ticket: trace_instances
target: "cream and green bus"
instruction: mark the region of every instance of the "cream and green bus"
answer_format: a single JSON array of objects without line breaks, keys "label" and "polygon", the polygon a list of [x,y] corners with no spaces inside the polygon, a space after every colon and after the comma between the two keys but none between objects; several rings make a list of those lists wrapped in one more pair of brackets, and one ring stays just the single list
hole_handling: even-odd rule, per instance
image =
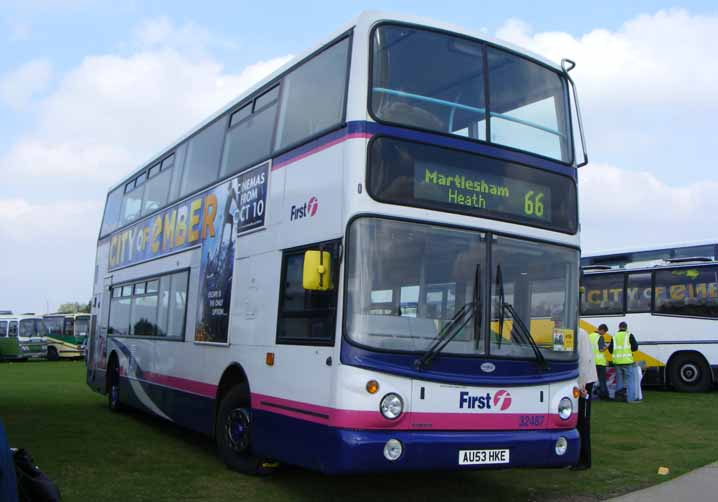
[{"label": "cream and green bus", "polygon": [[91,315],[87,313],[76,313],[68,314],[56,313],[43,316],[49,332],[48,350],[47,354],[48,360],[58,360],[62,358],[83,358],[83,348],[90,330],[91,322]]}]

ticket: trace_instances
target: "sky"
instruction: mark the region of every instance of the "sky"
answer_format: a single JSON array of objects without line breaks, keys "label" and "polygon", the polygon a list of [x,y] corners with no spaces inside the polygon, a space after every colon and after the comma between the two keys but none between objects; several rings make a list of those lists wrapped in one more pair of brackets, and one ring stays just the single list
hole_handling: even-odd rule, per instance
[{"label": "sky", "polygon": [[578,86],[591,162],[578,172],[583,252],[589,253],[601,250],[716,238],[711,216],[718,213],[718,174],[710,153],[716,139],[714,118],[718,113],[718,58],[713,45],[718,28],[718,4],[705,1],[674,3],[641,1],[565,2],[509,1],[331,1],[275,2],[270,10],[263,2],[205,1],[0,0],[0,309],[43,312],[69,301],[90,300],[97,236],[106,189],[144,161],[300,51],[310,48],[366,8],[419,15],[455,24],[517,44],[558,62],[564,56],[578,62],[572,75]]}]

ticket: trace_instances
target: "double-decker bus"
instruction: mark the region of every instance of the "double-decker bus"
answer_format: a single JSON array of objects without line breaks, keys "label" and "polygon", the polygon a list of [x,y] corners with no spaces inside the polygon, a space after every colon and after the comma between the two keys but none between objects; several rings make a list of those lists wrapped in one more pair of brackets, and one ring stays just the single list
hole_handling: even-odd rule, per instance
[{"label": "double-decker bus", "polygon": [[330,473],[535,466],[558,467],[576,465],[579,452],[576,335],[578,321],[579,249],[576,173],[578,167],[572,118],[579,124],[568,60],[559,65],[515,47],[439,23],[367,13],[282,68],[128,176],[109,191],[99,238],[92,310],[98,322],[88,346],[88,385],[108,396],[109,407],[135,406],[181,425],[214,436],[220,456],[233,470],[261,474],[281,462]]},{"label": "double-decker bus", "polygon": [[13,360],[14,359],[24,360],[30,358],[45,358],[47,354],[47,330],[42,317],[31,313],[21,314],[11,314],[0,314],[0,358]]},{"label": "double-decker bus", "polygon": [[63,358],[79,358],[83,356],[83,348],[90,330],[91,320],[91,314],[79,313],[63,314],[59,313],[57,314],[47,314],[43,316],[46,325],[48,329],[48,348],[47,355],[48,359],[54,361]]},{"label": "double-decker bus", "polygon": [[581,327],[590,332],[603,322],[609,327],[609,332],[615,332],[620,322],[626,322],[641,346],[635,358],[645,366],[644,384],[668,384],[680,391],[697,392],[709,390],[718,378],[718,244],[714,242],[692,242],[655,248],[629,249],[582,257],[583,276],[582,281]]}]

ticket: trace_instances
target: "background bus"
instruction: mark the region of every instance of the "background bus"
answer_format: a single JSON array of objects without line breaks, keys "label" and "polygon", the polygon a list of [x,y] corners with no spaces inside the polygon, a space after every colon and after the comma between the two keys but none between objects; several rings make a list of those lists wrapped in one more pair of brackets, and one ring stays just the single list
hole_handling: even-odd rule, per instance
[{"label": "background bus", "polygon": [[221,458],[232,468],[251,473],[267,471],[272,459],[330,473],[574,465],[578,459],[576,330],[578,326],[579,239],[569,62],[562,67],[504,44],[424,20],[365,14],[268,78],[134,172],[109,192],[99,237],[92,306],[97,323],[88,349],[88,385],[107,395],[110,408],[128,404],[215,437]]},{"label": "background bus", "polygon": [[[10,320],[2,318],[0,318],[0,361],[9,361],[26,360],[27,356],[24,355],[19,343],[18,338],[13,330],[13,336],[10,336],[8,329]],[[0,316],[12,315],[12,311],[0,311]]]},{"label": "background bus", "polygon": [[47,356],[49,360],[58,360],[61,358],[78,358],[83,357],[83,347],[89,334],[91,322],[91,315],[82,313],[73,313],[71,314],[47,314],[43,316],[46,325],[48,329],[48,351]]},{"label": "background bus", "polygon": [[617,251],[583,258],[583,293],[581,305],[581,327],[591,332],[601,323],[607,324],[610,332],[615,332],[619,322],[626,321],[640,344],[637,360],[644,361],[647,369],[643,383],[669,384],[678,390],[695,392],[708,390],[718,379],[718,263],[718,244],[711,242],[701,242],[673,245],[660,248]]},{"label": "background bus", "polygon": [[0,315],[0,338],[3,338],[2,344],[3,356],[7,355],[9,359],[43,358],[47,356],[47,329],[42,318],[33,314],[7,314],[5,315]]}]

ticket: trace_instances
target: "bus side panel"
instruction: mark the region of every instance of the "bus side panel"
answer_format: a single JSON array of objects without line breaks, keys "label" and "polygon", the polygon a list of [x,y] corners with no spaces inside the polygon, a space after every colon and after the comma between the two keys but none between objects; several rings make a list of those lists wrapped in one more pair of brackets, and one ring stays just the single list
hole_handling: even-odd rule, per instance
[{"label": "bus side panel", "polygon": [[599,324],[604,323],[609,327],[609,334],[614,334],[619,323],[623,321],[627,322],[629,332],[633,334],[639,345],[639,350],[634,355],[635,360],[645,367],[644,383],[664,383],[668,370],[667,366],[673,354],[680,351],[691,351],[700,353],[712,367],[718,365],[718,335],[716,335],[715,320],[654,315],[646,313],[621,316],[585,317],[581,319],[582,328],[588,331],[595,329]]},{"label": "bus side panel", "polygon": [[344,142],[322,150],[320,145],[311,155],[281,167],[286,173],[285,191],[283,209],[273,208],[272,209],[282,211],[282,224],[277,226],[279,248],[283,249],[300,246],[335,238],[343,234],[343,176]]}]

